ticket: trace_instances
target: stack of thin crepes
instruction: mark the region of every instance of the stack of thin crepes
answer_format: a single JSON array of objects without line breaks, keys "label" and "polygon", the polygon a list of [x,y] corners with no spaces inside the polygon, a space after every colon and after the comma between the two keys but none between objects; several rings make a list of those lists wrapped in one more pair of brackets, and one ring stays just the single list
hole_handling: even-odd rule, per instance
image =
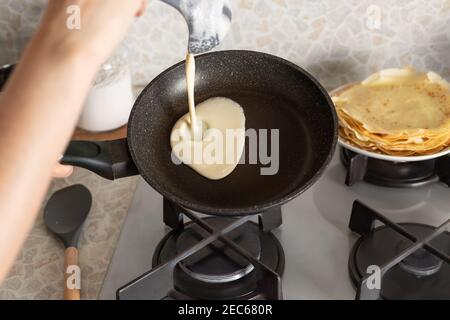
[{"label": "stack of thin crepes", "polygon": [[333,99],[340,119],[340,138],[360,149],[395,156],[410,156],[431,155],[442,151],[450,147],[450,85],[438,75],[432,72],[421,73],[411,68],[391,69],[381,71],[373,75],[361,83],[351,85],[335,93]]}]

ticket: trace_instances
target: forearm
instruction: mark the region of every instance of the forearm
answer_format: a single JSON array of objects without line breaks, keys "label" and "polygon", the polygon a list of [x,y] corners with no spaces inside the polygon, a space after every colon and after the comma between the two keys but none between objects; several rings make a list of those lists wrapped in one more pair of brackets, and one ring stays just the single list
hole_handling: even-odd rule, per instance
[{"label": "forearm", "polygon": [[[64,150],[72,134],[90,85],[98,67],[114,50],[126,34],[129,27],[135,16],[141,14],[145,6],[145,0],[49,0],[47,9],[39,29],[21,59],[20,63],[8,83],[0,100],[0,281],[4,278],[28,233],[40,208],[50,181],[53,167]],[[78,31],[66,29],[67,8],[73,5],[80,7],[82,26]]]},{"label": "forearm", "polygon": [[0,282],[6,274],[34,222],[51,179],[52,169],[68,143],[77,121],[83,102],[95,73],[97,64],[74,52],[67,52],[66,56],[56,52],[54,46],[46,44],[38,34],[27,50],[9,82],[0,101],[0,227]]}]

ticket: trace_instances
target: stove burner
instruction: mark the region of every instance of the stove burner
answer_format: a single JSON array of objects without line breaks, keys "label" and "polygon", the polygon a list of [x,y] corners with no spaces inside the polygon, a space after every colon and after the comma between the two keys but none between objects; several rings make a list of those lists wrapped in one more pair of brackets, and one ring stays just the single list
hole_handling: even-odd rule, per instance
[{"label": "stove burner", "polygon": [[404,270],[418,277],[423,277],[430,276],[438,272],[441,268],[443,264],[442,260],[441,260],[430,253],[423,249],[419,249],[414,253],[409,256],[399,263],[399,266]]},{"label": "stove burner", "polygon": [[351,186],[362,181],[381,186],[398,188],[413,187],[418,187],[441,181],[450,186],[450,157],[448,156],[433,160],[414,162],[394,162],[370,158],[366,156],[356,153],[345,148],[341,148],[341,161],[347,169],[346,185]]},{"label": "stove burner", "polygon": [[[362,204],[356,200],[353,207],[350,223],[350,229],[360,234],[361,238],[355,244],[349,257],[349,270],[352,281],[358,287],[357,299],[380,299],[395,300],[406,299],[410,300],[419,299],[450,299],[450,257],[443,252],[450,252],[450,234],[447,230],[450,226],[450,220],[437,228],[427,225],[411,223],[396,224],[385,217]],[[373,288],[367,285],[372,274],[367,274],[371,266],[376,266],[380,267],[381,283],[381,288]],[[376,229],[373,227],[376,220],[386,224]]]},{"label": "stove burner", "polygon": [[[189,257],[180,263],[180,267],[192,277],[202,281],[214,283],[222,283],[237,280],[249,274],[254,268],[252,264],[223,243],[217,240],[216,242]],[[228,233],[228,238],[233,241],[255,257],[260,259],[261,247],[259,237],[258,230],[249,229],[244,225]],[[205,231],[195,224],[190,224],[180,235],[175,237],[176,245],[175,243],[176,253],[181,253],[202,240],[205,236]],[[221,229],[231,222],[233,219],[209,219],[208,223],[215,229]],[[161,263],[156,262],[155,266]]]},{"label": "stove burner", "polygon": [[[164,222],[173,229],[162,240],[158,245],[153,256],[153,269],[118,290],[116,295],[120,299],[268,299],[282,299],[280,276],[284,269],[284,252],[279,242],[270,231],[281,224],[281,208],[258,214],[258,223],[251,222],[249,216],[240,218],[200,217],[192,212],[164,199]],[[184,224],[183,217],[189,218],[191,222]]]},{"label": "stove burner", "polygon": [[[257,296],[254,266],[227,247],[218,240],[180,263],[177,268],[174,282],[177,292],[194,299],[252,299]],[[284,268],[284,253],[277,239],[270,233],[261,232],[257,224],[251,222],[247,222],[227,235],[227,238],[246,250],[268,267],[280,275]],[[156,249],[153,260],[154,267],[169,261],[178,254],[179,243],[181,239],[189,238],[199,230],[194,223],[188,223],[183,231],[172,231],[163,239]],[[224,226],[237,219],[208,217],[203,220],[212,226]],[[176,298],[180,295],[172,295],[171,298]],[[186,247],[190,246],[186,243]]]}]

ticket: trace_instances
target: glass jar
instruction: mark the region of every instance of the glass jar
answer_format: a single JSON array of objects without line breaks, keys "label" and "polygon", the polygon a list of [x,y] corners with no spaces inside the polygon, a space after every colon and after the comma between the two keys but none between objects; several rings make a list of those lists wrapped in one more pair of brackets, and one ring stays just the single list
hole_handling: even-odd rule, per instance
[{"label": "glass jar", "polygon": [[132,87],[131,73],[127,62],[123,54],[116,54],[102,65],[93,83],[85,102],[84,107],[79,119],[78,127],[87,131],[98,132],[110,131],[122,127],[127,123],[134,101],[134,97]]}]

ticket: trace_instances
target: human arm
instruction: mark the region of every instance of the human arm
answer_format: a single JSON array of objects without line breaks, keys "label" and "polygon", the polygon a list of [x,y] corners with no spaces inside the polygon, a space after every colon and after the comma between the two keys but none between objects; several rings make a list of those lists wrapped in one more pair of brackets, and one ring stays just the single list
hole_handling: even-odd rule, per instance
[{"label": "human arm", "polygon": [[[0,281],[5,277],[32,226],[51,179],[53,169],[69,141],[91,83],[100,65],[111,53],[125,35],[135,16],[140,13],[144,2],[140,0],[50,0],[39,28],[26,49],[18,65],[0,97],[0,275]],[[66,10],[69,5],[79,5],[81,14],[81,30],[69,30],[66,26],[67,14]]]}]

